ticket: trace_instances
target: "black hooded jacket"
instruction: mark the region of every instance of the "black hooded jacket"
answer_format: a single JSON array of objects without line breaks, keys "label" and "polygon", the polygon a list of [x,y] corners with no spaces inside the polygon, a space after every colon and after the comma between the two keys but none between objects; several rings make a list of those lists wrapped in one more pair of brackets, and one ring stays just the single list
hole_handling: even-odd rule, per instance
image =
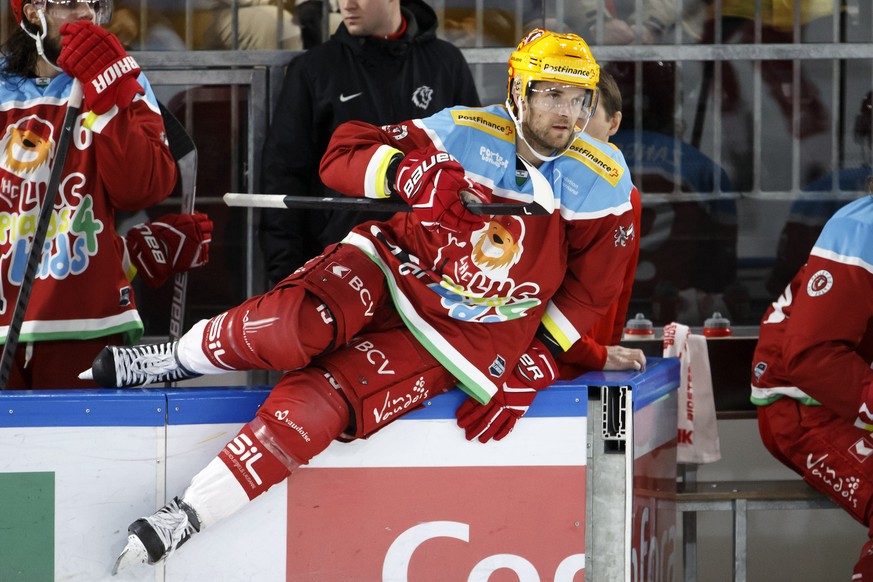
[{"label": "black hooded jacket", "polygon": [[[309,49],[289,64],[263,152],[262,165],[263,190],[267,193],[319,196],[339,196],[322,184],[318,176],[318,166],[334,129],[345,121],[358,120],[380,125],[428,116],[452,105],[480,106],[479,98],[470,70],[459,49],[436,36],[437,22],[435,12],[420,0],[401,0],[401,9],[407,25],[404,35],[398,40],[352,36],[342,23],[328,42]],[[327,210],[309,211],[271,211],[261,213],[259,237],[271,285],[279,281],[329,245],[340,240],[358,223],[382,218],[379,214]]]}]

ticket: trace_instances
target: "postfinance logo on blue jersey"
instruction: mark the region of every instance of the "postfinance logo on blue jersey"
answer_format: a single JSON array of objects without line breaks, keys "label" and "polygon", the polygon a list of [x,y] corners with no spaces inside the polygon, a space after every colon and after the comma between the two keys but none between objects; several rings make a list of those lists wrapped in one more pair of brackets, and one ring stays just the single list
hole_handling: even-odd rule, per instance
[{"label": "postfinance logo on blue jersey", "polygon": [[620,180],[624,172],[624,168],[611,158],[595,147],[587,143],[583,140],[577,139],[571,146],[565,155],[573,158],[581,162],[609,182],[612,186],[616,186]]},{"label": "postfinance logo on blue jersey", "polygon": [[512,122],[496,115],[478,110],[452,110],[451,113],[456,125],[466,126],[481,130],[493,136],[508,142],[514,142],[515,129]]}]

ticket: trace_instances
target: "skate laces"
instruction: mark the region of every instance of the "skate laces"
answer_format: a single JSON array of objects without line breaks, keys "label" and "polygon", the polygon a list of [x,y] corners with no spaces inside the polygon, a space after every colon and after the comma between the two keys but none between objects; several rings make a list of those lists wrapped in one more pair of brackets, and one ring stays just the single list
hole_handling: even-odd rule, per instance
[{"label": "skate laces", "polygon": [[197,375],[183,368],[177,361],[174,354],[174,342],[167,343],[113,348],[114,363],[117,385],[122,386],[134,386],[163,381],[170,381],[191,378]]},{"label": "skate laces", "polygon": [[178,501],[174,500],[152,515],[145,518],[159,538],[165,549],[165,558],[171,556],[180,545],[198,531],[189,520],[187,512],[179,506]]}]

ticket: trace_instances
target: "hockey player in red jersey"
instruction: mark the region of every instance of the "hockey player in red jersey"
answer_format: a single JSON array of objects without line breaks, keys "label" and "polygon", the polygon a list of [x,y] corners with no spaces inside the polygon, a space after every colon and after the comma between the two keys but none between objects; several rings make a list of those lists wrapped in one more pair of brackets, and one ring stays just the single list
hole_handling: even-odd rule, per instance
[{"label": "hockey player in red jersey", "polygon": [[56,197],[43,253],[30,296],[7,386],[0,388],[23,389],[95,387],[94,382],[79,380],[79,360],[93,358],[105,345],[139,340],[144,331],[129,279],[138,271],[149,286],[159,284],[173,272],[204,263],[212,224],[205,215],[172,215],[147,225],[138,225],[125,240],[115,230],[115,212],[145,209],[169,196],[176,181],[176,172],[157,101],[135,61],[124,51],[117,39],[99,26],[111,15],[112,1],[10,0],[17,24],[5,45],[0,70],[0,121],[4,129],[0,144],[0,253],[4,257],[0,290],[0,343],[5,342],[24,274],[30,241],[34,238],[36,218],[46,192],[74,78],[83,84],[84,104],[76,124]]},{"label": "hockey player in red jersey", "polygon": [[[621,294],[591,330],[558,359],[559,375],[562,379],[572,379],[592,370],[640,370],[645,368],[646,358],[642,350],[619,345],[623,335],[639,252],[640,241],[638,236],[627,242],[634,247],[632,255],[627,264]],[[598,85],[598,105],[584,132],[606,144],[619,129],[622,117],[622,97],[619,87],[610,73],[601,70]],[[641,199],[638,191],[634,189],[631,195],[635,231],[639,233],[641,214]]]},{"label": "hockey player in red jersey", "polygon": [[[386,222],[366,222],[266,293],[194,326],[176,343],[105,349],[87,373],[104,385],[127,386],[258,367],[286,371],[255,417],[190,484],[186,491],[154,514],[134,522],[116,567],[162,560],[195,533],[239,509],[325,449],[334,440],[367,437],[426,400],[457,385],[470,395],[455,414],[468,440],[504,439],[540,391],[556,379],[556,358],[584,335],[618,297],[635,236],[630,198],[633,187],[621,153],[581,133],[596,105],[599,68],[582,38],[536,29],[523,39],[510,57],[507,104],[481,108],[451,107],[429,117],[381,127],[349,121],[336,130],[319,169],[325,185],[348,195],[378,199],[396,197],[410,204],[413,212],[399,213]],[[468,201],[529,205],[537,201],[545,215],[480,216],[467,210]],[[253,446],[262,454],[256,460],[247,453]]]},{"label": "hockey player in red jersey", "polygon": [[764,444],[775,457],[802,476],[805,481],[828,496],[869,530],[869,537],[854,568],[853,581],[873,581],[873,463],[869,462],[873,446],[873,325],[873,196],[867,195],[840,209],[827,221],[805,264],[781,295],[764,314],[752,366],[752,400],[758,407],[759,430]]}]

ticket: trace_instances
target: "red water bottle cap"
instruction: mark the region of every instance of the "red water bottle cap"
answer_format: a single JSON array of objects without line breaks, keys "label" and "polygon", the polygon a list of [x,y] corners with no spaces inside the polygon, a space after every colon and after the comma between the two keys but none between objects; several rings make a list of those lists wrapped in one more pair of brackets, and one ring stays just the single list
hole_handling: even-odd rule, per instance
[{"label": "red water bottle cap", "polygon": [[625,338],[640,339],[654,336],[654,328],[651,320],[647,319],[643,313],[637,313],[635,317],[627,321],[625,332]]},{"label": "red water bottle cap", "polygon": [[706,337],[727,337],[732,335],[732,331],[730,325],[730,321],[726,318],[724,318],[720,312],[714,312],[711,318],[706,319],[704,323],[703,334]]}]

